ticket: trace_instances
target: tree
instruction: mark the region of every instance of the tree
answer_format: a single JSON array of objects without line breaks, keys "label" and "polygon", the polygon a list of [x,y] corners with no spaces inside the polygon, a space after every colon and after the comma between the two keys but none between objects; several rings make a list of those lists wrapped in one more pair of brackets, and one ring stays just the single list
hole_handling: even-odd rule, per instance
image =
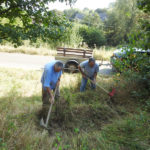
[{"label": "tree", "polygon": [[101,20],[99,15],[97,15],[99,14],[93,11],[88,11],[85,15],[82,21],[82,23],[88,25],[86,26],[92,27],[92,26],[96,28],[100,28],[103,24]]},{"label": "tree", "polygon": [[147,13],[150,12],[150,1],[148,0],[137,0],[138,8],[142,10]]},{"label": "tree", "polygon": [[141,35],[142,44],[144,49],[150,49],[150,1],[148,0],[138,0],[137,2],[139,10],[140,8],[144,13],[143,17],[140,19],[141,24],[142,28],[142,34],[141,32],[142,37]]},{"label": "tree", "polygon": [[87,43],[89,47],[94,48],[96,44],[97,48],[98,47],[105,45],[105,40],[106,42],[105,38],[104,33],[100,30],[96,28],[92,27],[90,27],[84,26],[86,27],[81,27],[79,30],[80,35],[83,37],[83,42],[86,42]]},{"label": "tree", "polygon": [[107,17],[107,9],[103,9],[99,8],[94,11],[97,13],[98,13],[102,21],[104,21]]},{"label": "tree", "polygon": [[73,22],[74,21],[82,19],[84,15],[80,10],[76,9],[67,9],[69,10],[64,10],[64,13],[69,20]]},{"label": "tree", "polygon": [[139,11],[137,7],[137,3],[136,0],[117,0],[113,8],[108,12],[106,21],[105,22],[105,28],[106,34],[108,41],[106,42],[110,45],[111,45],[115,46],[124,42],[124,41],[127,42],[128,40],[128,34],[132,32],[136,27],[138,24],[138,16],[140,12]]},{"label": "tree", "polygon": [[[55,11],[49,11],[47,6],[49,2],[53,2],[57,0],[1,0],[0,3],[0,23],[1,21],[0,28],[0,41],[1,43],[4,39],[13,43],[17,46],[22,44],[22,40],[26,40],[28,39],[32,41],[30,42],[36,42],[37,39],[40,38],[44,41],[61,39],[64,35],[66,28],[70,26],[70,23],[66,20],[65,16],[59,14]],[[61,2],[68,2],[72,4],[77,0],[58,0]]]}]

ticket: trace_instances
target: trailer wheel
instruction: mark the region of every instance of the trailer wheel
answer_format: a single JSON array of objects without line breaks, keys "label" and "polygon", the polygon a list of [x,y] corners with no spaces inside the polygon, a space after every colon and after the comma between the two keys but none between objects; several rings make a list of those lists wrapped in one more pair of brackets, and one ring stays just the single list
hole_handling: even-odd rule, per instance
[{"label": "trailer wheel", "polygon": [[78,64],[73,62],[68,62],[65,66],[65,71],[71,73],[77,73],[78,71]]}]

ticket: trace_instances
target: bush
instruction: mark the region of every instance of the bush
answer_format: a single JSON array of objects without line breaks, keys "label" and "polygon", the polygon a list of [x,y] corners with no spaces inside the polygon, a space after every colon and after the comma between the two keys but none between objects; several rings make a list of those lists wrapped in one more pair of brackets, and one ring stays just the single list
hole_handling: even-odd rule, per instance
[{"label": "bush", "polygon": [[105,45],[106,40],[103,32],[100,30],[96,28],[90,27],[81,27],[79,30],[80,35],[83,37],[83,42],[86,42],[87,43],[89,47],[93,48],[95,47],[95,43],[97,47],[99,47]]},{"label": "bush", "polygon": [[137,52],[135,54],[134,50],[136,49],[131,46],[128,46],[130,47],[123,49],[127,52],[126,53],[121,59],[117,59],[115,62],[115,67],[123,74],[127,81],[129,79],[134,79],[138,83],[140,87],[140,91],[134,91],[134,96],[135,96],[141,99],[146,98],[148,99],[150,95],[148,91],[150,90],[150,57],[148,52],[143,53]]}]

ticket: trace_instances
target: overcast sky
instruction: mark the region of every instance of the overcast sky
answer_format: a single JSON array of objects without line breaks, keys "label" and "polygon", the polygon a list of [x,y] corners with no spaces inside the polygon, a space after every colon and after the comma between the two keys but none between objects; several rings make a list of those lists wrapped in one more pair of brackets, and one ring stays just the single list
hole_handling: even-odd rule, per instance
[{"label": "overcast sky", "polygon": [[[90,9],[94,9],[94,10],[98,8],[106,8],[108,7],[110,3],[117,1],[115,0],[77,0],[77,2],[71,7],[73,8],[84,9],[85,7]],[[55,9],[60,10],[68,9],[72,8],[68,5],[67,5],[64,3],[54,2],[56,3],[50,3],[49,6],[50,9]]]}]

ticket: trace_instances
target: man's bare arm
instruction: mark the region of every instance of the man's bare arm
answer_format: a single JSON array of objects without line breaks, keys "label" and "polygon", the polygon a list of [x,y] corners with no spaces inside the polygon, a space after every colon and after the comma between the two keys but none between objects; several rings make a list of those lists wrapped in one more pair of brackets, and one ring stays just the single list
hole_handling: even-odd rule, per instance
[{"label": "man's bare arm", "polygon": [[95,72],[94,75],[94,80],[93,81],[95,85],[96,83],[97,72]]},{"label": "man's bare arm", "polygon": [[59,86],[60,84],[61,75],[58,79],[57,84],[56,82],[56,86]]},{"label": "man's bare arm", "polygon": [[81,72],[82,76],[86,78],[86,75],[82,70],[80,66],[78,66],[79,71]]}]

